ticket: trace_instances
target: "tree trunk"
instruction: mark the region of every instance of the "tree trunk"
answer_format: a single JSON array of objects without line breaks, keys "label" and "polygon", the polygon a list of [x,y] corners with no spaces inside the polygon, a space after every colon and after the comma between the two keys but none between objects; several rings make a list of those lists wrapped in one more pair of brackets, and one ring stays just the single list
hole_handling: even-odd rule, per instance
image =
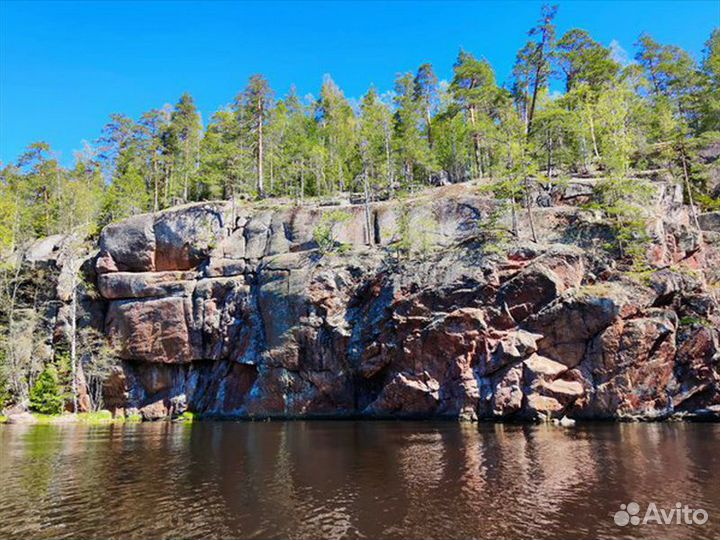
[{"label": "tree trunk", "polygon": [[543,36],[538,46],[537,52],[539,56],[535,69],[535,77],[533,83],[533,90],[528,117],[527,137],[531,136],[532,124],[538,95],[540,86],[540,76],[545,59],[543,53],[546,37],[543,31]]},{"label": "tree trunk", "polygon": [[188,170],[189,166],[188,161],[189,149],[188,151],[189,138],[186,137],[185,141],[185,153],[183,161],[184,161],[183,174],[183,202],[188,202],[188,175],[189,177]]},{"label": "tree trunk", "polygon": [[300,203],[303,204],[304,202],[304,192],[305,188],[304,173],[304,162],[301,162],[300,177]]},{"label": "tree trunk", "polygon": [[153,199],[153,211],[158,213],[159,207],[159,186],[157,168],[157,160],[153,158],[153,187],[154,185],[153,192],[154,190]]},{"label": "tree trunk", "polygon": [[590,112],[589,116],[589,120],[591,136],[595,158],[600,161],[600,155],[598,149],[597,142],[592,114]]},{"label": "tree trunk", "polygon": [[257,120],[258,138],[257,161],[257,170],[258,174],[257,181],[257,190],[260,197],[264,197],[263,162],[263,107],[262,100],[258,100],[258,116]]},{"label": "tree trunk", "polygon": [[367,171],[363,175],[365,207],[366,234],[367,244],[371,247],[374,243],[374,236],[372,226],[371,214],[370,209],[370,196],[369,181]]},{"label": "tree trunk", "polygon": [[431,150],[433,145],[433,141],[431,131],[431,113],[430,106],[431,105],[427,104],[425,113],[426,119],[427,134],[428,144]]},{"label": "tree trunk", "polygon": [[385,126],[385,147],[387,170],[387,177],[388,187],[389,193],[391,198],[394,197],[394,181],[392,171],[391,155],[390,144],[390,132],[387,126]]},{"label": "tree trunk", "polygon": [[537,242],[537,239],[534,224],[531,201],[529,179],[527,175],[525,175],[524,183],[525,185],[525,192],[526,208],[528,215],[529,222],[531,234],[533,242]]},{"label": "tree trunk", "polygon": [[683,168],[685,185],[691,210],[691,214],[696,227],[698,231],[700,245],[702,245],[703,239],[702,230],[700,226],[690,184],[684,147],[681,146],[680,152]]}]

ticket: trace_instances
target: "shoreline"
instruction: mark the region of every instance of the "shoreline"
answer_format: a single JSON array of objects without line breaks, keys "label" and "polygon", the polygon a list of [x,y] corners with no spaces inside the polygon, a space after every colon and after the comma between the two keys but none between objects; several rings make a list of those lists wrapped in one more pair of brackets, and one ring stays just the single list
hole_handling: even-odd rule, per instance
[{"label": "shoreline", "polygon": [[370,422],[394,421],[399,422],[439,422],[471,424],[542,425],[555,425],[559,427],[572,427],[579,423],[583,425],[598,424],[657,423],[720,423],[720,411],[710,410],[702,410],[691,413],[674,413],[667,415],[650,417],[632,416],[623,416],[611,418],[572,418],[568,417],[539,420],[533,420],[518,418],[472,420],[447,416],[400,415],[396,416],[388,415],[336,414],[316,415],[276,415],[252,416],[185,413],[176,417],[169,417],[158,419],[144,419],[139,415],[122,416],[112,417],[110,411],[101,411],[94,413],[47,415],[32,413],[22,413],[8,416],[0,415],[0,425],[38,425],[42,426],[75,424],[102,425],[155,423],[233,422],[300,422],[304,421],[321,422],[359,421]]}]

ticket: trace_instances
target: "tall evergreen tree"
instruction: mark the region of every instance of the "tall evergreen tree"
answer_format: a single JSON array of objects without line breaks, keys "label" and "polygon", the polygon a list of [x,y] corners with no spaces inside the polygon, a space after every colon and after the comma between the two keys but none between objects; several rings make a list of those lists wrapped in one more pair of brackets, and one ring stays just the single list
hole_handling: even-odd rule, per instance
[{"label": "tall evergreen tree", "polygon": [[250,79],[248,85],[242,93],[237,96],[235,103],[235,108],[241,128],[241,137],[252,151],[254,156],[256,182],[255,186],[258,196],[264,197],[266,193],[265,184],[265,130],[270,117],[273,105],[273,93],[268,82],[262,74],[254,74]]}]

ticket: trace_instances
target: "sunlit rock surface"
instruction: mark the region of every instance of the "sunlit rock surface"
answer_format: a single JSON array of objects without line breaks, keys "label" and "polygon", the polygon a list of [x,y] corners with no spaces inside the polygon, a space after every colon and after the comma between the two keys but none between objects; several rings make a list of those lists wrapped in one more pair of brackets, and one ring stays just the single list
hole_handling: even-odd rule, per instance
[{"label": "sunlit rock surface", "polygon": [[[628,418],[659,419],[679,414],[716,415],[720,412],[720,358],[717,271],[720,260],[712,215],[703,216],[704,233],[702,240],[673,191],[659,202],[662,212],[649,226],[654,239],[647,252],[653,268],[639,274],[618,271],[615,261],[596,245],[603,228],[594,214],[569,205],[537,208],[534,219],[539,241],[530,243],[526,213],[518,214],[520,235],[499,248],[486,238],[497,203],[466,184],[437,189],[406,201],[325,207],[284,204],[199,203],[132,218],[104,229],[89,273],[100,295],[86,302],[87,323],[103,331],[122,361],[105,387],[105,405],[117,411],[138,411],[149,420],[187,411],[235,417],[297,416],[444,417],[471,419]],[[335,226],[335,238],[346,247],[338,253],[321,255],[312,235],[325,212],[346,211],[348,220]],[[417,253],[400,257],[396,249],[403,219],[409,225]],[[571,182],[560,201],[586,197],[587,185]],[[33,251],[34,260],[46,261],[58,240],[48,240]],[[509,215],[498,226],[510,228]]]}]

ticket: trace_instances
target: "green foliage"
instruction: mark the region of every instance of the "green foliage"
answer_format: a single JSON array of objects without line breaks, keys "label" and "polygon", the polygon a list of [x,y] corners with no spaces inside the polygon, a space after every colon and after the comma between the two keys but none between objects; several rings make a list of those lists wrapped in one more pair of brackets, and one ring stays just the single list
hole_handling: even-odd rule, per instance
[{"label": "green foliage", "polygon": [[78,413],[76,416],[78,422],[88,424],[103,424],[113,422],[114,420],[111,412],[107,410],[102,410],[98,411],[82,413]]},{"label": "green foliage", "polygon": [[614,242],[604,246],[609,250],[618,252],[621,257],[630,259],[636,268],[642,268],[645,252],[645,247],[649,240],[646,229],[647,225],[647,208],[651,200],[654,190],[648,182],[641,180],[622,177],[613,177],[600,181],[595,190],[595,207],[601,209],[608,218],[613,230]]},{"label": "green foliage", "polygon": [[411,212],[411,202],[401,204],[397,218],[394,239],[392,246],[398,260],[404,257],[409,257],[414,254],[424,258],[431,254],[437,244],[438,223],[434,215],[419,214],[415,215]]},{"label": "green foliage", "polygon": [[[0,170],[0,259],[4,264],[10,252],[40,236],[71,231],[94,232],[106,224],[142,212],[157,211],[174,204],[223,198],[267,196],[292,197],[299,203],[309,197],[361,191],[370,200],[417,190],[427,185],[487,177],[519,204],[528,193],[523,184],[535,173],[543,172],[549,185],[563,175],[629,176],[632,169],[668,169],[684,181],[688,203],[691,196],[702,209],[718,209],[699,148],[708,141],[706,135],[720,130],[720,30],[715,29],[707,41],[700,65],[679,47],[660,43],[648,35],[640,35],[635,63],[621,67],[609,51],[586,31],[574,27],[556,40],[555,19],[558,7],[544,5],[525,45],[517,52],[510,89],[499,88],[490,62],[463,50],[458,53],[450,83],[439,82],[431,64],[398,75],[393,93],[383,94],[373,87],[356,103],[347,99],[339,85],[328,75],[316,96],[299,97],[294,89],[278,99],[265,76],[254,74],[230,106],[215,112],[204,128],[192,95],[185,93],[174,104],[152,109],[135,118],[113,113],[99,140],[80,151],[72,168],[63,167],[46,141],[35,142],[13,163]],[[550,92],[553,79],[565,82],[565,93]],[[683,167],[678,160],[678,148],[683,148]]]},{"label": "green foliage", "polygon": [[318,246],[320,253],[324,255],[337,250],[343,247],[336,241],[335,230],[336,226],[347,222],[351,219],[351,215],[346,212],[339,210],[333,210],[324,214],[315,228],[313,232],[313,238]]},{"label": "green foliage", "polygon": [[[0,348],[0,412],[5,406],[5,405],[10,403],[11,394],[10,393],[9,382],[7,373],[9,368],[7,365],[7,352],[4,346]],[[3,345],[0,341],[1,346]]]},{"label": "green foliage", "polygon": [[713,326],[711,322],[706,319],[698,317],[692,316],[685,316],[679,319],[679,326],[700,326],[708,328],[712,328]]},{"label": "green foliage", "polygon": [[43,414],[49,415],[58,414],[62,412],[65,399],[62,393],[57,369],[54,365],[48,364],[38,378],[29,395],[31,410]]}]

